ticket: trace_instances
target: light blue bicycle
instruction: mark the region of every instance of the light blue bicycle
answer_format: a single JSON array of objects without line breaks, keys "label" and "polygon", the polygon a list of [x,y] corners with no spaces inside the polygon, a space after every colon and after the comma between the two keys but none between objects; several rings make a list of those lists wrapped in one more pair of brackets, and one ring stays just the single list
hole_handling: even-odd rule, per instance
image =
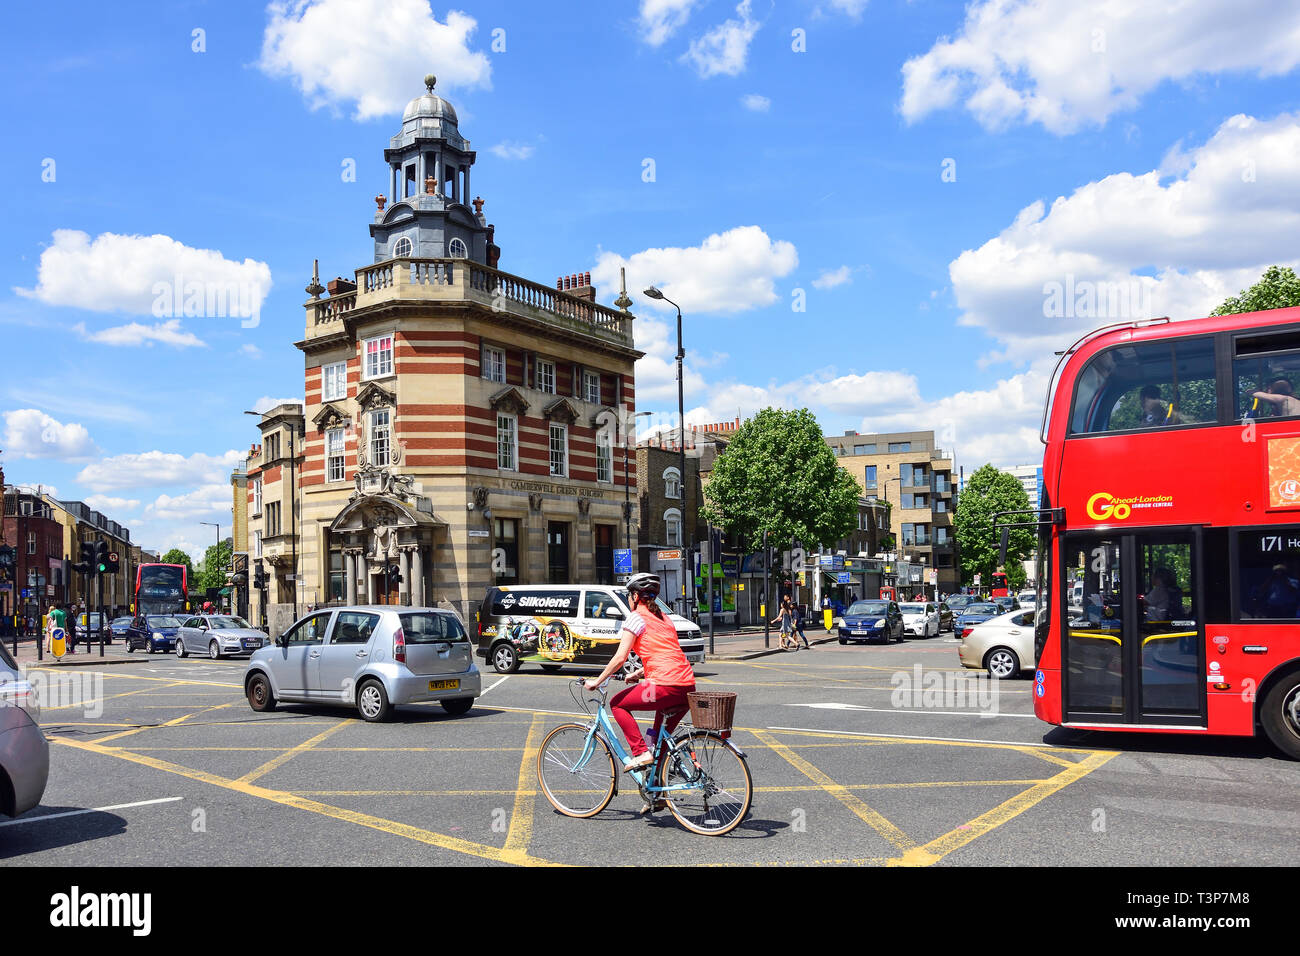
[{"label": "light blue bicycle", "polygon": [[[681,825],[695,833],[718,836],[729,832],[745,820],[752,803],[752,780],[744,753],[729,740],[729,731],[702,730],[691,727],[689,715],[674,735],[661,734],[654,744],[652,764],[631,773],[648,808],[662,801]],[[629,755],[609,710],[607,684],[601,684],[599,706],[594,715],[582,690],[583,679],[576,679],[570,686],[571,697],[592,719],[585,723],[567,723],[552,730],[543,741],[536,760],[539,783],[548,801],[559,812],[572,817],[589,818],[601,812],[617,793],[619,768]]]}]

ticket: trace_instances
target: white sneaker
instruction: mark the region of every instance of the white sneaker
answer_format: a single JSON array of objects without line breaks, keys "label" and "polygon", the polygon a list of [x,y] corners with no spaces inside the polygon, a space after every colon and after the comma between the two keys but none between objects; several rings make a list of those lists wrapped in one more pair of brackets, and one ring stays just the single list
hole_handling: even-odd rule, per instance
[{"label": "white sneaker", "polygon": [[625,771],[632,771],[648,767],[653,761],[653,754],[649,751],[648,751],[637,757],[630,757],[623,762],[623,767]]}]

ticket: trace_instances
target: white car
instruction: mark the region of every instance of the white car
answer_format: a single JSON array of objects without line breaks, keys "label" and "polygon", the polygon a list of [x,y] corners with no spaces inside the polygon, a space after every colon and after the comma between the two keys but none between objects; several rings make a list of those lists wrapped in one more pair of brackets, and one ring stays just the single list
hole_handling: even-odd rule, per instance
[{"label": "white car", "polygon": [[940,635],[940,616],[935,603],[900,603],[899,608],[902,613],[903,617],[905,635],[926,638]]},{"label": "white car", "polygon": [[991,677],[997,679],[1012,679],[1023,671],[1030,671],[1035,667],[1034,644],[1036,610],[1021,609],[995,617],[976,625],[962,639],[959,648],[959,659],[964,667],[986,669]]}]

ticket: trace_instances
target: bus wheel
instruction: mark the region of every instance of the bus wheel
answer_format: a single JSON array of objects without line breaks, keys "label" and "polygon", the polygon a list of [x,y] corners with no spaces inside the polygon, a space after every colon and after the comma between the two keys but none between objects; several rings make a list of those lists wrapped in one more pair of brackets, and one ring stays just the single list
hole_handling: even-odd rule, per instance
[{"label": "bus wheel", "polygon": [[1266,733],[1275,746],[1290,758],[1300,760],[1300,671],[1284,677],[1269,690],[1261,705],[1261,722]]}]

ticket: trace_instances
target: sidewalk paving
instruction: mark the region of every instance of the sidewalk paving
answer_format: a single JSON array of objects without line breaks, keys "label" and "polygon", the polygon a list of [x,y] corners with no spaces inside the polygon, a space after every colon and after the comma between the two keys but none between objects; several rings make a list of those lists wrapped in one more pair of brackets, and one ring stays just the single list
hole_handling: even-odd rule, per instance
[{"label": "sidewalk paving", "polygon": [[[792,652],[783,651],[780,646],[779,628],[773,628],[769,631],[768,646],[764,647],[764,632],[761,626],[722,631],[715,631],[714,644],[715,652],[706,656],[710,660],[742,660]],[[837,638],[820,627],[810,628],[804,629],[810,644],[815,646],[837,640]],[[701,630],[708,649],[708,635],[707,626]],[[801,643],[800,650],[804,650]]]},{"label": "sidewalk paving", "polygon": [[38,640],[31,638],[19,638],[16,655],[14,652],[13,637],[3,639],[4,648],[16,657],[18,664],[26,666],[78,666],[127,664],[146,662],[154,656],[144,651],[127,652],[125,641],[118,639],[103,648],[104,656],[100,657],[100,645],[96,643],[88,647],[79,642],[75,652],[66,654],[60,660],[47,651],[38,657]]}]

